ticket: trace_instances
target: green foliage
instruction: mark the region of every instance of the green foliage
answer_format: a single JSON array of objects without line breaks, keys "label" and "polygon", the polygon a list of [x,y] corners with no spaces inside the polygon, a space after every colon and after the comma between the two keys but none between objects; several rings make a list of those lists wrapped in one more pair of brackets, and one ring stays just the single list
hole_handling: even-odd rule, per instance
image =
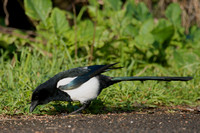
[{"label": "green foliage", "polygon": [[166,14],[165,12],[167,18],[176,26],[181,26],[181,10],[180,6],[176,3],[172,3],[174,4],[170,4],[166,10]]},{"label": "green foliage", "polygon": [[45,26],[46,24],[47,26],[46,20],[49,14],[52,7],[52,2],[49,0],[25,0],[24,2],[25,6],[26,14],[33,19],[39,21],[37,20],[41,20]]},{"label": "green foliage", "polygon": [[[167,19],[154,19],[152,15],[144,3],[135,4],[134,0],[129,0],[123,4],[121,0],[112,0],[106,1],[101,10],[97,1],[91,0],[89,1],[90,5],[83,7],[77,16],[76,23],[77,28],[74,26],[69,26],[66,16],[70,19],[72,19],[76,16],[68,12],[62,11],[57,8],[53,8],[50,0],[39,1],[37,0],[25,0],[25,9],[26,13],[32,20],[36,20],[39,24],[36,24],[37,33],[41,36],[39,40],[43,39],[47,40],[47,44],[46,48],[43,44],[34,44],[38,49],[42,49],[51,53],[54,47],[56,47],[62,50],[66,47],[67,56],[71,61],[71,58],[75,57],[75,44],[77,44],[78,50],[78,57],[88,57],[90,54],[90,47],[92,44],[94,38],[94,58],[99,59],[111,60],[118,62],[123,59],[127,65],[131,60],[135,60],[139,65],[143,61],[144,64],[155,63],[165,66],[172,66],[171,61],[169,60],[177,61],[175,56],[178,56],[179,51],[183,48],[189,47],[193,48],[193,45],[187,45],[191,38],[187,38],[184,32],[184,29],[181,25],[181,9],[178,4],[174,3],[170,4],[166,10],[165,14]],[[82,16],[84,12],[88,13],[91,19],[87,18],[82,21]],[[198,58],[192,59],[196,61],[199,60],[199,56],[197,55]],[[174,65],[178,67],[183,67],[175,64]],[[197,41],[199,41],[198,37],[196,37]],[[107,57],[104,56],[109,53]],[[176,64],[182,64],[181,62]]]},{"label": "green foliage", "polygon": [[[2,104],[0,110],[0,114],[12,114],[27,113],[29,105],[31,92],[36,86],[44,81],[58,72],[74,67],[88,65],[88,57],[90,56],[91,46],[94,43],[94,58],[92,64],[106,64],[112,62],[120,62],[120,65],[125,67],[124,69],[111,72],[107,75],[116,76],[127,76],[140,75],[164,76],[162,75],[184,76],[189,75],[194,76],[194,80],[186,83],[184,82],[159,83],[155,82],[146,82],[142,84],[139,82],[131,82],[115,85],[106,90],[99,96],[99,100],[104,102],[106,107],[117,107],[128,108],[136,105],[155,106],[162,105],[197,104],[200,98],[199,95],[200,60],[200,29],[195,25],[191,27],[189,33],[185,35],[185,30],[181,25],[181,7],[177,4],[173,3],[168,6],[165,13],[165,18],[158,19],[154,17],[144,3],[135,4],[134,0],[128,0],[124,3],[120,0],[105,0],[103,5],[100,6],[96,0],[89,0],[89,5],[82,7],[77,15],[64,11],[52,6],[51,0],[24,0],[25,14],[34,22],[37,35],[35,39],[37,41],[32,41],[27,38],[21,38],[18,36],[0,33],[0,46],[3,50],[0,51],[0,78],[1,82],[0,87],[0,101]],[[38,109],[37,114],[50,109],[51,107],[47,105]],[[69,26],[68,19],[76,19],[76,25]],[[78,58],[75,58],[75,45],[77,45],[78,51]],[[25,34],[21,31],[13,31],[18,34]],[[83,19],[83,14],[87,14],[90,16]],[[58,110],[59,107],[52,105]],[[53,56],[48,57],[48,53]],[[0,24],[2,23],[0,18]]]},{"label": "green foliage", "polygon": [[51,19],[51,23],[53,24],[54,33],[58,35],[59,36],[63,36],[64,33],[66,33],[69,27],[68,24],[68,22],[65,18],[65,13],[58,9],[59,8],[54,8],[52,12],[51,18],[49,19]]},{"label": "green foliage", "polygon": [[172,25],[168,23],[170,22],[167,21],[162,19],[160,20],[159,21],[157,26],[152,32],[152,33],[155,39],[159,44],[163,44],[165,41],[169,40],[173,37],[174,31],[174,29]]},{"label": "green foliage", "polygon": [[104,2],[108,2],[107,3],[111,9],[115,11],[119,11],[121,8],[122,2],[119,0],[108,0]]}]

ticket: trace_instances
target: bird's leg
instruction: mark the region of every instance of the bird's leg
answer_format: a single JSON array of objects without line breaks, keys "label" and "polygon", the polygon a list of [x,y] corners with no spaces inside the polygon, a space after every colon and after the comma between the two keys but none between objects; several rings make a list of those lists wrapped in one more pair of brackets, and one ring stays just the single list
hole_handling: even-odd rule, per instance
[{"label": "bird's leg", "polygon": [[83,106],[76,110],[68,114],[70,115],[75,114],[87,108],[88,106],[89,108],[89,106],[91,102],[92,101],[88,101],[85,103],[83,103]]}]

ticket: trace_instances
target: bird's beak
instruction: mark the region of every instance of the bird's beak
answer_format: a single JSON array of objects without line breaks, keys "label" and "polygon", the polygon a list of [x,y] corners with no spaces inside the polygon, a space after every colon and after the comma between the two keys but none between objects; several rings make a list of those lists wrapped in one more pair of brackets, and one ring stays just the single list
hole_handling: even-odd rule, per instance
[{"label": "bird's beak", "polygon": [[32,102],[31,103],[30,110],[29,111],[30,113],[33,112],[33,111],[38,104],[38,101],[34,101]]}]

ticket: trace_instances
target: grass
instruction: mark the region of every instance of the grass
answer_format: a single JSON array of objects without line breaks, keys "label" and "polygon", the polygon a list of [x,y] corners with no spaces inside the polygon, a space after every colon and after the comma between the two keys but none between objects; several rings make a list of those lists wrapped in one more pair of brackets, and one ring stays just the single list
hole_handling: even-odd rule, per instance
[{"label": "grass", "polygon": [[[155,81],[135,82],[124,82],[116,84],[104,90],[99,96],[97,100],[95,100],[87,111],[97,113],[102,113],[102,110],[105,106],[109,112],[114,109],[130,110],[137,106],[151,107],[162,106],[185,105],[195,105],[199,104],[198,100],[200,99],[200,65],[193,69],[163,68],[157,65],[149,65],[145,68],[141,68],[137,69],[137,64],[133,61],[131,64],[119,70],[115,70],[107,72],[106,75],[113,76],[128,76],[135,75],[139,74],[139,76],[194,76],[193,80],[186,82],[159,82]],[[29,114],[28,111],[29,109],[31,96],[32,92],[37,86],[56,74],[56,73],[75,67],[84,66],[88,64],[87,60],[81,59],[76,62],[72,62],[68,60],[66,55],[55,50],[53,54],[52,58],[40,55],[37,51],[31,50],[27,48],[23,48],[20,54],[15,54],[13,60],[5,59],[6,54],[2,55],[0,59],[0,101],[1,105],[0,108],[0,114],[7,114],[11,115],[18,114]],[[52,111],[58,112],[62,112],[66,108],[70,110],[71,108],[67,106],[67,102],[52,102],[50,103],[36,108],[35,113],[39,114],[48,113]],[[94,64],[106,64],[105,61],[94,60]],[[119,63],[119,67],[124,65]],[[78,105],[76,102],[75,109]]]}]

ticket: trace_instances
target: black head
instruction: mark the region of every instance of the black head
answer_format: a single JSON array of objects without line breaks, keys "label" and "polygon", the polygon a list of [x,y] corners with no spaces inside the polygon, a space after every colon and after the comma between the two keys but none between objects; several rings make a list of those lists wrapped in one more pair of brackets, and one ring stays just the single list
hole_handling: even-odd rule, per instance
[{"label": "black head", "polygon": [[34,90],[34,91],[32,95],[31,101],[30,112],[34,112],[33,111],[36,107],[36,106],[49,103],[51,101],[71,101],[71,100],[70,96],[66,93],[58,89],[54,86],[48,85],[45,83],[40,85]]},{"label": "black head", "polygon": [[38,86],[34,91],[32,95],[31,101],[30,112],[32,112],[34,110],[37,105],[47,104],[47,103],[51,101],[51,98],[54,92],[54,89],[49,88],[47,87],[43,84],[42,84]]}]

